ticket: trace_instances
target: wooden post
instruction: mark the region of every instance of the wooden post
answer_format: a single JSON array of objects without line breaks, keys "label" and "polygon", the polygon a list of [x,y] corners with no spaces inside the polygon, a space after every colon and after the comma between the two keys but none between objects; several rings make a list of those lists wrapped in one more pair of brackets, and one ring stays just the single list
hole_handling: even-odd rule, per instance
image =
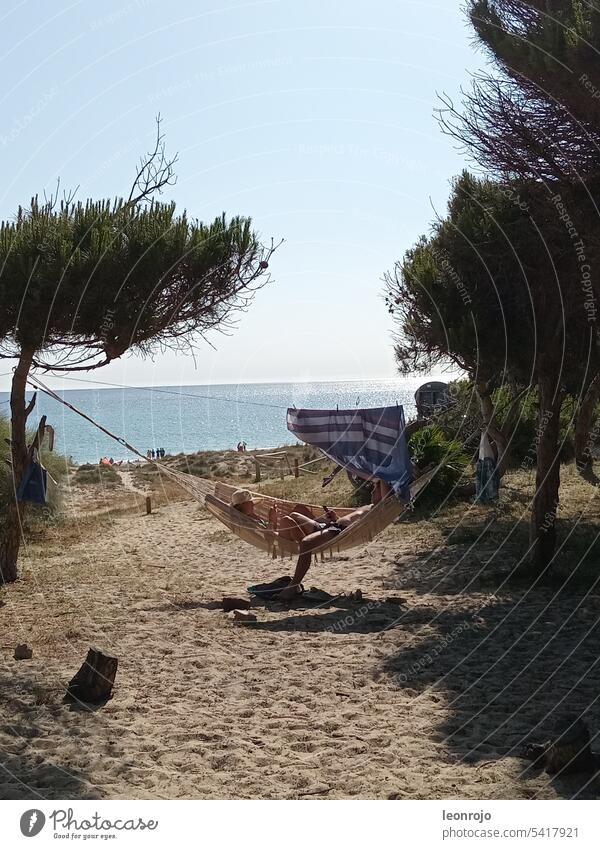
[{"label": "wooden post", "polygon": [[261,480],[261,475],[259,462],[258,460],[254,460],[255,466],[255,483],[259,483]]},{"label": "wooden post", "polygon": [[146,496],[146,514],[149,515],[151,514],[151,496],[147,495],[149,496]]},{"label": "wooden post", "polygon": [[46,425],[45,431],[48,437],[48,449],[51,453],[54,449],[55,437],[55,431],[54,427],[50,425]]},{"label": "wooden post", "polygon": [[279,469],[280,474],[280,478],[283,482],[285,473],[284,468],[283,461],[281,461],[280,464],[280,471]]},{"label": "wooden post", "polygon": [[297,478],[299,477],[299,463],[298,458],[294,458],[294,477]]}]

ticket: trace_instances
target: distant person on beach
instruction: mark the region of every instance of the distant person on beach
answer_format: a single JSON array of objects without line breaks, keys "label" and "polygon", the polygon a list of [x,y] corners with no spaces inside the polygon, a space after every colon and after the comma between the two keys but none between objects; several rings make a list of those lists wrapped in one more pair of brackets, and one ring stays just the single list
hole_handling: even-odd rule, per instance
[{"label": "distant person on beach", "polygon": [[165,456],[165,449],[163,448],[160,449],[160,454],[162,460]]},{"label": "distant person on beach", "polygon": [[151,451],[152,450],[148,449],[146,455],[148,460],[152,459],[151,458]]},{"label": "distant person on beach", "polygon": [[270,528],[283,538],[299,543],[300,552],[291,584],[278,594],[278,598],[285,601],[293,598],[301,592],[300,586],[310,567],[311,561],[311,549],[320,544],[334,538],[342,531],[365,515],[391,491],[387,483],[375,479],[371,497],[372,503],[359,508],[339,519],[334,511],[324,507],[323,515],[319,520],[306,505],[297,504],[292,512],[280,515],[275,507],[270,508],[268,521],[257,516],[252,493],[248,490],[236,490],[231,497],[231,505],[240,512],[256,521],[266,528]]}]

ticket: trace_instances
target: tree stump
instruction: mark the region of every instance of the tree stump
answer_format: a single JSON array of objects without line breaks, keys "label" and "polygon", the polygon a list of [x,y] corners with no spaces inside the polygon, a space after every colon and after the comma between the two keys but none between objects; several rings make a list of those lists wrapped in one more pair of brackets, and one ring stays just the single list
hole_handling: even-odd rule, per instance
[{"label": "tree stump", "polygon": [[554,726],[552,739],[542,744],[529,745],[526,750],[526,757],[535,761],[535,765],[546,769],[549,774],[563,774],[594,771],[596,767],[596,760],[591,751],[589,731],[582,720],[573,715],[557,721]]},{"label": "tree stump", "polygon": [[105,702],[111,697],[118,664],[118,658],[103,653],[98,649],[91,647],[84,663],[68,685],[65,699],[72,701],[77,701],[94,704]]}]

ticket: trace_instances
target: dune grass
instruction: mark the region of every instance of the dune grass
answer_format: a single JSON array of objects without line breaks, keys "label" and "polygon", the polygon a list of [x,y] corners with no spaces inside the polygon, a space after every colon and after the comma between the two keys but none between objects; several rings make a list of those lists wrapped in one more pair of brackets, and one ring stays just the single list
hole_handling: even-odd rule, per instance
[{"label": "dune grass", "polygon": [[75,483],[84,485],[89,484],[118,485],[122,483],[121,478],[116,469],[111,466],[91,464],[83,464],[76,469],[75,476]]}]

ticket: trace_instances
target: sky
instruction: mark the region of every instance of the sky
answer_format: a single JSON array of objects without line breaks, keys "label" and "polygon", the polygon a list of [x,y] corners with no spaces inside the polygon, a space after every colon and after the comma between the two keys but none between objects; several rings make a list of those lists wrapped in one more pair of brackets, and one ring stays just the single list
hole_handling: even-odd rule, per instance
[{"label": "sky", "polygon": [[[163,353],[148,361],[129,355],[92,375],[94,379],[132,385],[195,384],[392,378],[395,374],[391,321],[383,300],[382,276],[428,228],[436,212],[444,212],[452,178],[468,163],[439,128],[434,116],[440,91],[456,98],[485,58],[476,52],[460,0],[344,0],[261,0],[255,3],[202,0],[119,0],[115,2],[22,0],[3,4],[0,12],[2,93],[0,218],[9,218],[36,193],[77,188],[77,199],[127,196],[139,156],[153,145],[156,114],[162,116],[168,154],[178,153],[177,184],[162,195],[192,216],[209,221],[221,213],[250,215],[264,242],[285,240],[271,260],[272,282],[260,292],[232,334],[209,337],[215,348],[202,342],[195,358]],[[54,387],[69,386],[58,377],[48,380]],[[0,390],[8,389],[10,377],[0,377]],[[8,372],[12,363],[3,362],[0,371]]]}]

